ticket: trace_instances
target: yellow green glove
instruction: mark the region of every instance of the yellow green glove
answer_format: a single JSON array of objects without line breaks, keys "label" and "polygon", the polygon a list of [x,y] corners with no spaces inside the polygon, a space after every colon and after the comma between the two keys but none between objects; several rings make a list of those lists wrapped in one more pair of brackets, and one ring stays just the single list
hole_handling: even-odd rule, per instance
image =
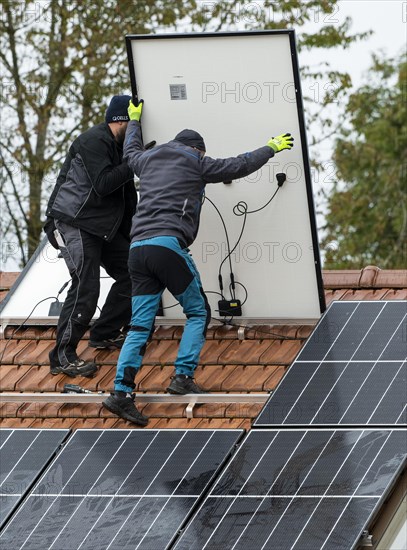
[{"label": "yellow green glove", "polygon": [[290,133],[285,133],[274,138],[274,137],[269,140],[267,144],[269,147],[273,149],[275,153],[277,153],[285,149],[291,149],[293,146],[293,142],[294,138],[292,137]]},{"label": "yellow green glove", "polygon": [[140,121],[142,114],[142,109],[144,101],[145,100],[140,100],[137,106],[136,107],[133,103],[131,99],[129,102],[128,113],[130,120],[135,120]]}]

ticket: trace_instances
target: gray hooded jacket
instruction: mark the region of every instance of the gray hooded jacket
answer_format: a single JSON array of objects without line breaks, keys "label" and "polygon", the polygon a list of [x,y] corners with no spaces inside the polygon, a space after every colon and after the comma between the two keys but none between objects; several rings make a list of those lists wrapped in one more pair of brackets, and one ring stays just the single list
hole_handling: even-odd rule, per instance
[{"label": "gray hooded jacket", "polygon": [[207,183],[215,183],[242,178],[256,171],[274,156],[274,151],[268,145],[250,152],[224,159],[214,159],[206,156],[202,159],[198,150],[174,140],[145,151],[142,142],[139,121],[130,121],[126,133],[123,156],[140,180],[140,197],[136,213],[132,219],[131,238],[132,242],[159,236],[174,236],[180,239],[188,246],[192,244],[198,232],[201,207],[204,190]]}]

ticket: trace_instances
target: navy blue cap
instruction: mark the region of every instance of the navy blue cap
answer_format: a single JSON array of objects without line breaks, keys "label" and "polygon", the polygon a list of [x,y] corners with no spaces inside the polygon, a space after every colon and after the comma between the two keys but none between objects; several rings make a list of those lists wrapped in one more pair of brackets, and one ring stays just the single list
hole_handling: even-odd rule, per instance
[{"label": "navy blue cap", "polygon": [[193,130],[188,129],[184,129],[175,136],[174,140],[182,143],[185,145],[199,149],[201,151],[206,152],[206,147],[203,139],[201,135],[197,132]]},{"label": "navy blue cap", "polygon": [[123,121],[129,121],[128,110],[129,102],[132,96],[126,95],[117,95],[113,96],[107,109],[105,116],[105,120],[107,123]]}]

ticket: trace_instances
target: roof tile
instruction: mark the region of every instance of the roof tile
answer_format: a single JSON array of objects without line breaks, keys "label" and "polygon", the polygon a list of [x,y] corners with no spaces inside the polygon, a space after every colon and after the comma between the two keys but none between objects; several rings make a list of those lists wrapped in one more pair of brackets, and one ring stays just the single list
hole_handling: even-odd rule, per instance
[{"label": "roof tile", "polygon": [[142,366],[136,378],[137,384],[137,390],[140,392],[163,392],[167,388],[171,381],[171,377],[174,373],[174,366],[166,366],[156,365],[151,367]]},{"label": "roof tile", "polygon": [[61,417],[74,418],[99,418],[101,415],[102,405],[99,403],[83,403],[79,404],[73,403],[67,403],[63,405],[59,404],[59,408],[57,416]]},{"label": "roof tile", "polygon": [[223,353],[219,355],[218,362],[222,364],[232,364],[230,363],[240,364],[245,363],[256,364],[260,362],[260,358],[270,346],[270,340],[265,340],[261,341],[257,340],[242,340],[244,341],[234,340]]},{"label": "roof tile", "polygon": [[384,300],[407,300],[407,289],[403,289],[397,290],[396,290],[391,289],[387,290],[383,297]]},{"label": "roof tile", "polygon": [[203,365],[212,364],[216,364],[219,362],[219,358],[222,353],[226,351],[231,344],[232,341],[228,340],[221,340],[223,341],[216,340],[211,341],[206,341],[202,350],[200,357],[200,363]]},{"label": "roof tile", "polygon": [[44,403],[35,402],[31,403],[22,403],[17,412],[17,416],[35,418],[50,418],[57,417],[61,404],[55,403]]},{"label": "roof tile", "polygon": [[152,340],[147,346],[146,352],[143,359],[143,364],[173,364],[175,360],[178,349],[178,341],[170,340],[162,340],[164,341]]},{"label": "roof tile", "polygon": [[274,391],[274,390],[287,370],[287,368],[282,366],[279,366],[264,383],[263,387],[263,391],[267,392]]},{"label": "roof tile", "polygon": [[220,392],[225,390],[222,390],[222,385],[225,378],[238,367],[235,365],[199,365],[195,372],[195,378],[196,382],[200,387],[209,392]]},{"label": "roof tile", "polygon": [[31,365],[23,365],[19,366],[11,365],[2,365],[0,369],[0,391],[6,392],[15,391],[16,383],[31,369]]},{"label": "roof tile", "polygon": [[250,418],[256,418],[256,417],[262,409],[263,405],[259,403],[231,403],[226,407],[225,414],[226,417],[238,419],[237,418],[245,419]]},{"label": "roof tile", "polygon": [[265,382],[279,367],[275,365],[239,365],[230,370],[229,376],[225,373],[220,389],[224,392],[259,392],[263,391],[263,387]]},{"label": "roof tile", "polygon": [[32,366],[16,383],[15,390],[18,391],[33,392],[37,391],[48,392],[58,391],[57,386],[58,381],[69,378],[64,375],[51,375],[49,372],[49,367],[45,366]]},{"label": "roof tile", "polygon": [[24,350],[24,348],[31,343],[28,341],[23,341],[11,339],[0,340],[0,352],[1,364],[14,364],[14,357],[19,353]]},{"label": "roof tile", "polygon": [[281,364],[288,365],[292,363],[299,351],[302,345],[301,341],[291,340],[275,340],[259,358],[259,362],[263,364]]}]

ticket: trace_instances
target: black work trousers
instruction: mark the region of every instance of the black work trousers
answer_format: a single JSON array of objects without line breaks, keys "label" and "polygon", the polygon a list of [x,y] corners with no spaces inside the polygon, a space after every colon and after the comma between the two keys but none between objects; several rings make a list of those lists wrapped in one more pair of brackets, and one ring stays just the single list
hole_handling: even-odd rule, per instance
[{"label": "black work trousers", "polygon": [[120,329],[128,325],[131,317],[131,284],[127,265],[129,249],[129,242],[122,234],[117,233],[111,242],[107,242],[80,229],[56,220],[56,226],[66,246],[60,248],[61,252],[71,275],[72,282],[61,312],[57,328],[56,345],[50,354],[51,365],[64,364],[77,360],[76,348],[80,340],[88,328],[96,309],[100,290],[100,265],[115,280],[109,292],[99,318],[92,326],[90,332],[91,340],[98,341],[116,337],[120,333]]}]

